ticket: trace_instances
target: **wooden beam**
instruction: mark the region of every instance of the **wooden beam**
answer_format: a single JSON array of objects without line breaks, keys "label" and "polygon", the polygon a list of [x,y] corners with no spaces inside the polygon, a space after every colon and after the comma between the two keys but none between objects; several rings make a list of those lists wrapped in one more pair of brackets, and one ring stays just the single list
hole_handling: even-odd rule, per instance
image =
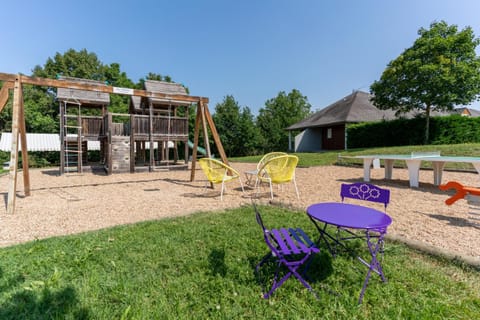
[{"label": "wooden beam", "polygon": [[210,158],[211,158],[210,144],[209,141],[207,125],[206,117],[205,108],[204,104],[200,101],[199,100],[199,104],[201,112],[201,118],[203,133],[204,137],[204,141],[206,152],[207,157]]},{"label": "wooden beam", "polygon": [[192,151],[192,156],[191,173],[191,177],[190,181],[194,181],[195,177],[195,171],[197,156],[198,144],[200,128],[201,114],[200,102],[197,105],[197,112],[195,120],[194,135],[194,141]]},{"label": "wooden beam", "polygon": [[[40,86],[75,89],[123,95],[133,96],[137,96],[170,100],[175,100],[194,103],[200,100],[204,102],[208,103],[209,99],[204,97],[174,94],[167,94],[154,92],[143,90],[110,86],[101,84],[81,83],[77,81],[67,80],[47,79],[49,78],[31,77],[21,75],[20,79],[23,84],[28,84]],[[15,81],[17,76],[12,74],[0,73],[0,81]]]},{"label": "wooden beam", "polygon": [[15,209],[17,176],[18,154],[19,123],[21,98],[22,86],[20,79],[16,77],[14,88],[13,106],[12,115],[12,137],[10,158],[9,167],[9,184],[8,188],[7,211],[8,214],[13,214]]},{"label": "wooden beam", "polygon": [[24,185],[24,190],[25,196],[30,196],[30,188],[29,165],[29,158],[27,144],[26,131],[26,127],[24,109],[23,93],[21,89],[19,93],[20,97],[19,122],[19,131],[21,144],[22,160],[23,173]]},{"label": "wooden beam", "polygon": [[14,82],[5,82],[2,87],[0,91],[0,112],[2,111],[8,101],[9,95],[9,89],[13,89],[14,87]]},{"label": "wooden beam", "polygon": [[215,144],[216,145],[219,152],[221,158],[224,163],[228,164],[228,160],[225,152],[215,125],[212,117],[209,111],[208,107],[209,106],[205,104],[204,109],[205,117],[209,125]]}]

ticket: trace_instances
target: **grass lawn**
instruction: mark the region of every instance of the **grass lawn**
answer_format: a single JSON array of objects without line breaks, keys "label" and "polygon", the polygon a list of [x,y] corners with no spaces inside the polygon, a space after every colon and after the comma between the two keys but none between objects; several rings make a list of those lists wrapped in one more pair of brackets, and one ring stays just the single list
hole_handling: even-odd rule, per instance
[{"label": "grass lawn", "polygon": [[[253,271],[256,264],[267,251],[260,228],[256,223],[252,208],[247,206],[222,212],[196,214],[191,216],[129,225],[78,235],[48,239],[0,249],[0,319],[476,319],[480,313],[480,274],[477,270],[423,254],[399,244],[387,241],[383,265],[388,282],[383,284],[377,275],[372,275],[363,304],[356,305],[366,270],[358,262],[343,254],[333,259],[324,251],[315,257],[309,271],[309,278],[320,297],[319,301],[295,279],[289,279],[268,301],[261,298],[262,287]],[[295,212],[276,207],[260,207],[266,225],[272,228],[283,226],[300,226],[313,238],[318,234],[304,212]],[[270,275],[266,266],[263,275]]]},{"label": "grass lawn", "polygon": [[[411,152],[434,151],[440,151],[441,155],[450,156],[471,156],[480,157],[480,143],[469,143],[467,144],[443,145],[419,145],[411,146],[389,147],[362,149],[353,149],[346,151],[342,150],[330,151],[318,153],[295,153],[299,158],[299,166],[308,167],[312,166],[341,164],[342,165],[354,165],[363,166],[363,159],[339,159],[339,155],[348,157],[351,156],[371,154],[410,154]],[[475,170],[471,164],[467,163],[450,163],[446,162],[445,169]],[[260,160],[261,156],[256,156],[229,158],[230,161],[251,162],[255,163]],[[395,161],[394,165],[398,167],[406,167],[405,161]],[[427,161],[422,161],[422,168],[431,168],[431,163]]]}]

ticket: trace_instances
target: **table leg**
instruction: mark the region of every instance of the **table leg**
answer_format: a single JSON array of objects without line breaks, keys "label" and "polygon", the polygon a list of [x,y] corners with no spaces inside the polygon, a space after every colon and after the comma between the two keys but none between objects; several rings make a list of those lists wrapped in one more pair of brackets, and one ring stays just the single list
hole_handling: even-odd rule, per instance
[{"label": "table leg", "polygon": [[434,161],[436,162],[432,162],[432,164],[434,175],[434,184],[435,186],[439,186],[441,183],[443,170],[445,163],[446,162],[438,161]]},{"label": "table leg", "polygon": [[365,158],[363,159],[364,173],[364,180],[365,182],[369,182],[370,180],[370,176],[371,166],[373,162],[373,158]]},{"label": "table leg", "polygon": [[314,224],[318,231],[320,235],[317,241],[316,240],[317,247],[321,248],[320,247],[320,240],[324,240],[323,241],[326,245],[328,250],[332,256],[336,255],[332,247],[326,237],[330,238],[333,242],[336,242],[336,239],[326,232],[327,224],[325,223],[323,224],[323,228],[321,228],[315,220],[311,217],[309,217],[310,219]]},{"label": "table leg", "polygon": [[410,187],[419,187],[419,172],[421,161],[422,160],[413,159],[411,160],[406,160],[407,167],[409,172],[409,175]]},{"label": "table leg", "polygon": [[394,160],[390,159],[386,159],[384,160],[385,170],[385,179],[390,180],[392,179],[392,175],[393,169]]}]

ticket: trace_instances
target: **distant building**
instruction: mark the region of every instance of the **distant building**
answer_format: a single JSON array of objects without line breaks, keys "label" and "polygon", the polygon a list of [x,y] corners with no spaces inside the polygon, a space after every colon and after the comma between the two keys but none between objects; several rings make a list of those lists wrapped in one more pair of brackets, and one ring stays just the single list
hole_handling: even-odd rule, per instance
[{"label": "distant building", "polygon": [[[301,130],[303,131],[294,137],[294,141],[290,138],[290,142],[289,149],[298,152],[316,152],[324,150],[341,150],[346,149],[347,143],[347,139],[346,128],[348,124],[386,120],[391,120],[398,118],[395,114],[395,110],[382,110],[375,107],[371,101],[371,94],[360,91],[355,91],[350,94],[304,119],[285,129],[291,132]],[[467,115],[474,116],[480,116],[480,111],[464,108]],[[423,111],[414,111],[402,116],[410,119]],[[443,116],[453,114],[446,112],[435,112],[430,113],[433,116]]]}]

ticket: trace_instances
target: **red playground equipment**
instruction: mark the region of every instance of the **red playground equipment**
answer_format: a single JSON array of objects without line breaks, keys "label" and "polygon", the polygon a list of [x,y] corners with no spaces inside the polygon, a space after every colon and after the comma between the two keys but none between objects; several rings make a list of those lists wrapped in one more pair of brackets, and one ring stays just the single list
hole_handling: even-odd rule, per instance
[{"label": "red playground equipment", "polygon": [[452,196],[444,201],[448,205],[450,205],[456,202],[457,200],[466,198],[469,195],[476,196],[480,196],[480,188],[471,187],[465,186],[456,181],[450,181],[445,184],[440,185],[438,189],[445,191],[451,189],[455,189],[456,193]]}]

